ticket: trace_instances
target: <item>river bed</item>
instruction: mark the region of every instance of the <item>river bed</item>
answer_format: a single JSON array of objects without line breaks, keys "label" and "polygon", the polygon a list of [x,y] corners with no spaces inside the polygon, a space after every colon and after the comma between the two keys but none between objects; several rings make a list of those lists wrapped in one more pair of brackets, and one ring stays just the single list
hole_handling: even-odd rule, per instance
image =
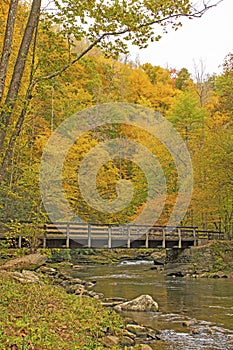
[{"label": "river bed", "polygon": [[163,274],[151,269],[154,265],[147,261],[139,261],[135,262],[125,261],[118,265],[103,266],[88,266],[74,273],[76,276],[87,280],[94,280],[97,282],[94,290],[104,294],[106,298],[121,297],[128,299],[132,299],[142,294],[149,294],[159,303],[159,312],[154,313],[124,312],[124,315],[141,324],[157,329],[161,330],[161,341],[156,341],[152,348],[163,350],[179,349],[186,350],[213,350],[217,349],[228,350],[233,350],[233,280],[227,279],[200,279],[167,277]]}]

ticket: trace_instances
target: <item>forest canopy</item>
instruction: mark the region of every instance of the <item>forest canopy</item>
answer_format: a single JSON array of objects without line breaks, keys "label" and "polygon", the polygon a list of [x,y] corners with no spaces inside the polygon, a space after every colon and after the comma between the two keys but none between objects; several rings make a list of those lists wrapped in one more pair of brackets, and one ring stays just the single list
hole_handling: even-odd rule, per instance
[{"label": "forest canopy", "polygon": [[[207,76],[201,63],[198,68],[201,74],[192,77],[185,66],[180,70],[132,62],[128,55],[130,42],[144,49],[150,41],[156,41],[169,30],[179,29],[182,17],[199,18],[219,2],[195,2],[195,8],[192,2],[186,0],[172,1],[86,1],[70,0],[56,1],[43,9],[40,0],[34,0],[29,4],[15,0],[3,1],[0,13],[1,31],[0,94],[1,111],[0,130],[0,190],[1,202],[0,213],[2,222],[12,221],[17,222],[28,221],[38,223],[48,221],[47,215],[42,204],[39,187],[39,166],[44,147],[52,132],[69,116],[91,106],[107,102],[127,102],[147,107],[160,112],[170,121],[182,136],[190,152],[194,171],[194,189],[191,204],[182,224],[222,230],[231,236],[233,211],[232,190],[232,99],[233,75],[232,52],[226,57],[221,75]],[[137,131],[131,131],[124,125],[120,129],[113,125],[108,129],[95,130],[86,134],[70,149],[64,165],[63,184],[69,201],[76,212],[87,222],[128,222],[140,213],[146,202],[147,190],[145,177],[137,166],[125,160],[107,163],[101,168],[97,181],[98,192],[109,202],[116,197],[116,184],[119,179],[131,179],[135,186],[135,194],[132,204],[123,212],[106,217],[105,213],[93,211],[83,200],[77,185],[77,172],[81,161],[87,152],[104,139],[110,139],[120,135],[140,140],[160,158],[168,184],[165,207],[157,224],[166,224],[177,197],[177,173],[170,156],[160,143]]]}]

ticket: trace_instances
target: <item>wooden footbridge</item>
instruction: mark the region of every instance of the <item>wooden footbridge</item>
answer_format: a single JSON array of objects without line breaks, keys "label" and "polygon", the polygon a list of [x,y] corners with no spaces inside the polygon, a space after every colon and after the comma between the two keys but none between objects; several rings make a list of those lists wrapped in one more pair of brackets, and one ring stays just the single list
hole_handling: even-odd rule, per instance
[{"label": "wooden footbridge", "polygon": [[[197,245],[211,239],[224,239],[224,234],[220,232],[210,231],[201,231],[196,228],[198,227],[184,226],[175,227],[159,226],[134,225],[100,224],[90,224],[70,222],[58,222],[60,223],[48,224],[43,225],[43,234],[40,238],[41,247],[56,248],[76,248],[80,247],[95,248],[114,248],[118,247],[137,248],[185,248]],[[20,248],[23,244],[23,238],[18,236],[18,245]]]}]

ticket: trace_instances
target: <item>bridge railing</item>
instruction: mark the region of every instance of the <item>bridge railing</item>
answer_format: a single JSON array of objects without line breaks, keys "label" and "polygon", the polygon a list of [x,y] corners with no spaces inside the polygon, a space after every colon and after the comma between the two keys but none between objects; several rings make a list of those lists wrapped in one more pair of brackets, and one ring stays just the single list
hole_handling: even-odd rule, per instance
[{"label": "bridge railing", "polygon": [[209,230],[197,230],[197,234],[199,239],[216,240],[222,240],[226,237],[225,236],[224,232]]},{"label": "bridge railing", "polygon": [[144,245],[147,249],[150,245],[150,242],[154,240],[161,241],[161,247],[165,248],[168,241],[177,241],[177,246],[181,248],[183,240],[192,242],[195,246],[197,243],[197,227],[185,226],[176,227],[168,226],[156,226],[129,224],[130,225],[110,224],[92,224],[70,223],[58,223],[44,225],[45,234],[44,241],[44,246],[46,246],[45,239],[64,239],[64,234],[66,238],[66,247],[69,247],[70,243],[70,239],[78,240],[88,247],[92,247],[95,240],[102,240],[102,246],[110,248],[114,245],[112,243],[117,241],[130,248],[133,241],[144,241]]},{"label": "bridge railing", "polygon": [[[68,222],[57,222],[55,223],[47,223],[40,227],[43,232],[39,238],[43,247],[51,246],[51,241],[59,243],[59,246],[70,248],[72,246],[71,241],[79,242],[81,246],[85,246],[90,248],[99,246],[104,247],[111,248],[115,246],[125,246],[129,248],[135,245],[135,241],[140,243],[140,246],[143,246],[147,248],[154,247],[156,242],[163,248],[168,247],[170,243],[180,248],[186,243],[186,245],[197,245],[199,240],[224,239],[224,232],[198,230],[198,227],[188,226],[181,226],[177,227],[169,226],[155,226],[131,224],[103,224]],[[15,238],[18,240],[18,248],[23,245],[22,235]],[[4,239],[5,234],[1,234],[0,238]]]}]

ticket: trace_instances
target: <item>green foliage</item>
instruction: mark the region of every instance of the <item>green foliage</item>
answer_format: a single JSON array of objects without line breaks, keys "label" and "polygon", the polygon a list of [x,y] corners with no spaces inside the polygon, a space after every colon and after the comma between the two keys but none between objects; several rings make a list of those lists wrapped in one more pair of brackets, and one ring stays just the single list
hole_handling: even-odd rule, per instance
[{"label": "green foliage", "polygon": [[69,249],[51,249],[51,251],[49,255],[49,261],[53,263],[54,262],[67,262],[71,261],[71,254]]},{"label": "green foliage", "polygon": [[104,50],[116,57],[121,53],[128,53],[128,47],[126,42],[130,41],[141,48],[147,47],[149,41],[155,41],[159,40],[161,36],[161,32],[154,29],[154,23],[165,28],[168,24],[165,19],[169,16],[171,26],[176,29],[180,26],[179,16],[173,16],[180,14],[191,16],[194,12],[189,1],[180,0],[175,2],[167,1],[149,1],[145,2],[135,1],[131,2],[127,1],[111,1],[104,3],[97,1],[79,1],[67,0],[65,1],[55,1],[57,11],[51,16],[52,21],[62,25],[62,34],[67,37],[72,34],[78,42],[86,37],[90,43],[97,41],[99,46]]},{"label": "green foliage", "polygon": [[94,299],[65,294],[67,293],[60,288],[39,284],[28,285],[30,284],[23,285],[5,276],[0,275],[0,292],[1,296],[0,311],[0,322],[1,326],[0,337],[1,350],[7,350],[11,345],[16,344],[20,350],[34,347],[38,349],[48,350],[87,349],[85,350],[103,349],[103,344],[104,330],[108,327],[110,335],[120,331],[123,323],[120,317],[113,311],[102,307],[99,302]]},{"label": "green foliage", "polygon": [[168,117],[174,124],[184,137],[189,138],[189,134],[194,132],[195,129],[200,129],[202,117],[204,112],[198,105],[198,101],[196,97],[188,91],[179,94],[176,99],[174,106],[170,109]]},{"label": "green foliage", "polygon": [[214,260],[213,263],[213,272],[220,271],[227,272],[231,272],[233,268],[233,257],[232,244],[233,243],[225,241],[227,242],[217,242],[212,245],[212,252]]}]

